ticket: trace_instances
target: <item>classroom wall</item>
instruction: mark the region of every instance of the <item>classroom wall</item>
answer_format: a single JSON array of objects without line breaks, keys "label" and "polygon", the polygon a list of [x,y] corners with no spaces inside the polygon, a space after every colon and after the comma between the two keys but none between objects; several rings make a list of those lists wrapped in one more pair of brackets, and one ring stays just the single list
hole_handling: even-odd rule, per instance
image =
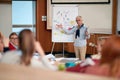
[{"label": "classroom wall", "polygon": [[[36,23],[36,30],[37,40],[40,41],[40,42],[42,46],[46,53],[47,52],[51,52],[52,47],[52,43],[51,40],[52,42],[51,37],[51,30],[47,30],[47,26],[46,28],[47,24],[47,22],[46,21],[42,21],[42,16],[46,16],[47,14],[47,0],[37,0],[37,13],[36,20],[37,18]],[[58,43],[59,44],[55,44],[55,46],[54,51],[62,51],[62,44]]]},{"label": "classroom wall", "polygon": [[110,4],[80,4],[79,7],[79,15],[81,15],[83,17],[85,25],[89,27],[91,33],[98,33],[111,34],[112,32],[112,0],[111,0]]},{"label": "classroom wall", "polygon": [[117,31],[120,31],[120,0],[118,0],[118,4],[117,9],[118,7],[117,16]]},{"label": "classroom wall", "polygon": [[[100,33],[111,34],[112,32],[112,8],[113,2],[114,1],[110,0],[110,3],[108,4],[70,4],[70,6],[72,5],[73,7],[73,5],[78,8],[78,15],[82,16],[83,18],[83,20],[86,26],[88,26],[91,33]],[[52,22],[53,24],[52,20],[54,20],[51,18],[54,18],[54,15],[51,15],[54,13],[50,12],[55,8],[58,8],[54,6],[58,5],[60,4],[51,4],[51,0],[48,0],[48,4],[47,11],[48,11],[47,16],[47,21],[48,19],[47,25],[48,23],[47,28],[50,29],[51,29],[52,25],[53,27]],[[66,1],[68,0],[66,0],[55,0],[59,2]],[[66,4],[62,4],[60,5],[66,6]],[[68,3],[67,5],[69,5]]]},{"label": "classroom wall", "polygon": [[12,13],[12,5],[10,4],[0,4],[0,30],[7,38],[12,31],[12,15],[11,17]]},{"label": "classroom wall", "polygon": [[[37,0],[37,17],[35,18],[37,18],[36,22],[37,20],[36,25],[37,25],[36,30],[37,40],[41,42],[41,46],[42,45],[44,50],[46,51],[44,52],[50,52],[52,48],[52,44],[51,40],[52,42],[51,37],[51,30],[47,30],[47,22],[46,21],[42,21],[42,16],[46,16],[47,14],[47,0]],[[115,30],[116,31],[115,27],[116,29],[116,5],[117,7],[116,3],[115,4],[114,1],[115,3],[116,1],[117,0],[112,0],[113,2],[114,3],[113,5],[114,6],[113,9],[112,16],[113,14],[112,19],[112,25],[111,23],[112,27],[112,32],[114,35]],[[69,52],[74,52],[73,45],[73,43],[69,44],[70,43],[66,43],[65,46],[65,50]],[[93,37],[89,40],[93,42],[96,41],[97,41],[97,37],[100,36],[98,37],[103,36],[105,35],[103,34],[92,34]],[[62,51],[62,44],[60,43],[59,43],[55,44],[54,52],[55,51]],[[95,53],[95,50],[92,49],[90,47],[87,53]]]}]

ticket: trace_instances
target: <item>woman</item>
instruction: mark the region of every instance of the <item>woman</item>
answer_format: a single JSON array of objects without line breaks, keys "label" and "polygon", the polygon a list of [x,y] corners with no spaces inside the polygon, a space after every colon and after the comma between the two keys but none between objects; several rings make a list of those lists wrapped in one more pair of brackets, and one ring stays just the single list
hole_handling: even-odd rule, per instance
[{"label": "woman", "polygon": [[68,29],[67,29],[63,26],[61,25],[63,24],[57,25],[56,26],[57,28],[61,28],[66,34],[74,34],[75,33],[74,37],[75,35],[74,46],[74,47],[76,58],[79,58],[81,60],[85,60],[86,51],[87,47],[86,44],[87,46],[87,39],[91,38],[90,37],[90,34],[88,28],[84,25],[82,16],[77,16],[76,19],[77,26],[73,26],[72,28]]},{"label": "woman", "polygon": [[120,36],[111,36],[111,37],[107,39],[103,45],[102,50],[102,52],[100,53],[102,53],[100,61],[100,64],[98,65],[93,66],[89,67],[86,69],[86,73],[92,74],[105,76],[114,77],[119,77],[120,79]]},{"label": "woman", "polygon": [[18,49],[18,35],[14,32],[12,32],[9,36],[9,41],[10,39],[9,44],[9,50],[14,50]]},{"label": "woman", "polygon": [[[102,44],[102,45],[101,49],[100,46],[96,48],[98,48],[98,51],[102,51],[99,53],[101,53],[101,57],[98,62],[94,65],[93,66],[91,65],[82,66],[82,63],[77,65],[74,67],[67,68],[66,71],[77,72],[91,74],[105,76],[111,77],[115,77],[120,78],[120,36],[112,36],[108,38],[105,38],[104,42],[100,44]],[[87,61],[90,62],[90,61],[91,60]]]},{"label": "woman", "polygon": [[[57,70],[57,67],[50,64],[47,58],[45,57],[43,49],[42,49],[40,44],[38,44],[40,43],[35,41],[33,33],[28,29],[25,29],[21,31],[18,37],[19,39],[19,50],[14,51],[10,51],[5,54],[1,60],[1,62],[12,64],[21,64],[26,66],[30,66],[37,67],[46,68],[46,69],[48,68],[53,70]],[[40,54],[40,58],[37,58],[39,59],[33,57],[33,56],[35,52],[36,51]]]}]

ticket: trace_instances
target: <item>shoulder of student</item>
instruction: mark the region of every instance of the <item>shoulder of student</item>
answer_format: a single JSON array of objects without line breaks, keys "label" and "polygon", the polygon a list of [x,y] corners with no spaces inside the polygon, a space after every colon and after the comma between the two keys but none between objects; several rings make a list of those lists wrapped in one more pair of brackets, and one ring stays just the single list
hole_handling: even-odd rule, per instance
[{"label": "shoulder of student", "polygon": [[2,63],[15,64],[20,64],[20,55],[17,53],[20,51],[15,51],[17,50],[13,51],[15,50],[11,51],[7,51],[6,54],[5,52],[1,59],[0,62]]}]

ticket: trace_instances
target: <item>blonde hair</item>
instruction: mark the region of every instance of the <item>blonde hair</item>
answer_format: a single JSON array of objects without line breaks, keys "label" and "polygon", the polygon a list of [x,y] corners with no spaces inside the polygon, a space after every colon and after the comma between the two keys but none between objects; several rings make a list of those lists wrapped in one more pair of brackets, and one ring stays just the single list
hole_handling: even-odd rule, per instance
[{"label": "blonde hair", "polygon": [[78,16],[75,18],[79,18],[82,19],[82,16]]}]

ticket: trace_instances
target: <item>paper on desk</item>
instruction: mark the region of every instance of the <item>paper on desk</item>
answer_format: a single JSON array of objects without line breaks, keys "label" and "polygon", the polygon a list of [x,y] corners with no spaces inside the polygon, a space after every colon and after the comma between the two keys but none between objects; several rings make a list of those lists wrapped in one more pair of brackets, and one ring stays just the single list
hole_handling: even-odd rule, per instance
[{"label": "paper on desk", "polygon": [[56,61],[67,63],[65,62],[74,62],[79,61],[79,58],[66,58],[62,57],[60,58],[56,58]]},{"label": "paper on desk", "polygon": [[50,54],[46,55],[47,58],[53,60],[55,60],[56,59],[54,55],[53,54]]}]

